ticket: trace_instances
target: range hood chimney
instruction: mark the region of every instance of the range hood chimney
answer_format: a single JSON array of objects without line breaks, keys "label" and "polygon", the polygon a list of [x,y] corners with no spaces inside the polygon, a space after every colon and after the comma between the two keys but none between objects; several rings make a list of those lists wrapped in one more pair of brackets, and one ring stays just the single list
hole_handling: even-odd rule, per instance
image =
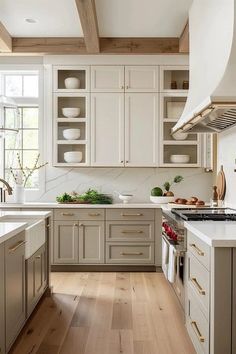
[{"label": "range hood chimney", "polygon": [[222,131],[236,124],[236,9],[235,0],[194,0],[189,15],[190,47],[190,86],[187,101],[182,115],[177,123],[172,129],[172,133],[179,131],[197,133],[213,133]]}]

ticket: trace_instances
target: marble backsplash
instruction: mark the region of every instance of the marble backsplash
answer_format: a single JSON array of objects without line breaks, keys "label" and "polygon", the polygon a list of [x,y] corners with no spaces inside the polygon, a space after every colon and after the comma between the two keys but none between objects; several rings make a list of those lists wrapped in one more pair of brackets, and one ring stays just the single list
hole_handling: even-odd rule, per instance
[{"label": "marble backsplash", "polygon": [[94,188],[101,192],[113,195],[115,202],[119,202],[118,196],[115,192],[120,192],[134,194],[132,202],[149,202],[150,190],[155,186],[162,186],[165,181],[173,179],[177,175],[183,175],[184,181],[179,184],[174,186],[172,189],[176,197],[190,197],[194,195],[204,200],[209,200],[211,194],[212,178],[212,173],[205,173],[204,169],[197,168],[188,169],[168,168],[96,168],[64,169],[48,167],[46,171],[46,180],[45,191],[38,200],[41,202],[50,202],[55,201],[55,197],[65,192],[70,192],[74,191],[81,193],[85,191],[89,188]]}]

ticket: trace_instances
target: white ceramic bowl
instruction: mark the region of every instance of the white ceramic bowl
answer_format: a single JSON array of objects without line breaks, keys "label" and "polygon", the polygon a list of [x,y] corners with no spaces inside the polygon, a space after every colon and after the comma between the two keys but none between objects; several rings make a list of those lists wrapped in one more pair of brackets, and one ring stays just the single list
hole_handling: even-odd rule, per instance
[{"label": "white ceramic bowl", "polygon": [[70,163],[80,163],[82,160],[82,156],[83,158],[82,152],[78,151],[69,151],[64,153],[64,158],[65,162]]},{"label": "white ceramic bowl", "polygon": [[80,138],[80,129],[66,129],[64,130],[63,131],[63,137],[67,140],[76,140]]},{"label": "white ceramic bowl", "polygon": [[75,118],[79,116],[80,112],[80,108],[70,107],[72,108],[68,107],[64,107],[63,109],[62,107],[62,112],[65,117],[70,118]]},{"label": "white ceramic bowl", "polygon": [[190,160],[190,156],[188,155],[171,155],[170,157],[170,161],[171,163],[182,164],[188,163]]},{"label": "white ceramic bowl", "polygon": [[174,202],[175,198],[174,196],[150,196],[150,200],[152,203],[159,204],[164,204]]},{"label": "white ceramic bowl", "polygon": [[188,133],[180,132],[178,131],[176,132],[172,135],[175,140],[183,140],[187,139],[188,135]]},{"label": "white ceramic bowl", "polygon": [[65,84],[65,88],[68,89],[79,89],[80,87],[80,80],[78,78],[74,77],[69,77],[67,78],[66,78],[64,82]]},{"label": "white ceramic bowl", "polygon": [[119,199],[123,201],[124,204],[127,204],[129,201],[130,200],[132,199],[133,195],[127,194],[120,194],[119,197]]}]

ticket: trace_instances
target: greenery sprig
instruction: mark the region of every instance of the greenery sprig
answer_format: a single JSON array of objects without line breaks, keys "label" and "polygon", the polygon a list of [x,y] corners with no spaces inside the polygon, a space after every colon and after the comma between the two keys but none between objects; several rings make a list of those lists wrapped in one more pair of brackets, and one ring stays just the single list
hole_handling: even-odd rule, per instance
[{"label": "greenery sprig", "polygon": [[[19,168],[19,169],[21,172],[23,179],[22,177],[22,182],[25,188],[29,179],[35,171],[40,169],[48,164],[48,162],[41,164],[39,164],[40,154],[38,154],[35,160],[35,162],[32,168],[30,168],[26,166],[24,170],[20,157],[19,153],[17,153],[17,160]],[[10,169],[10,171],[13,177],[16,184],[19,184],[18,176],[16,174],[13,170],[11,166]]]}]

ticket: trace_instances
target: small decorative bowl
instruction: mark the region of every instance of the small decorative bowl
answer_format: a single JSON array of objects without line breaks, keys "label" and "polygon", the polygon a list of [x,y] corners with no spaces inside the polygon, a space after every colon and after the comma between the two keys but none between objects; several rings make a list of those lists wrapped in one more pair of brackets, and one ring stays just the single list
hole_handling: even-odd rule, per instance
[{"label": "small decorative bowl", "polygon": [[124,204],[126,204],[132,199],[133,195],[129,194],[120,194],[119,197],[119,199],[123,201]]},{"label": "small decorative bowl", "polygon": [[174,196],[150,196],[150,200],[152,203],[159,204],[165,204],[169,203],[174,202],[175,198]]}]

